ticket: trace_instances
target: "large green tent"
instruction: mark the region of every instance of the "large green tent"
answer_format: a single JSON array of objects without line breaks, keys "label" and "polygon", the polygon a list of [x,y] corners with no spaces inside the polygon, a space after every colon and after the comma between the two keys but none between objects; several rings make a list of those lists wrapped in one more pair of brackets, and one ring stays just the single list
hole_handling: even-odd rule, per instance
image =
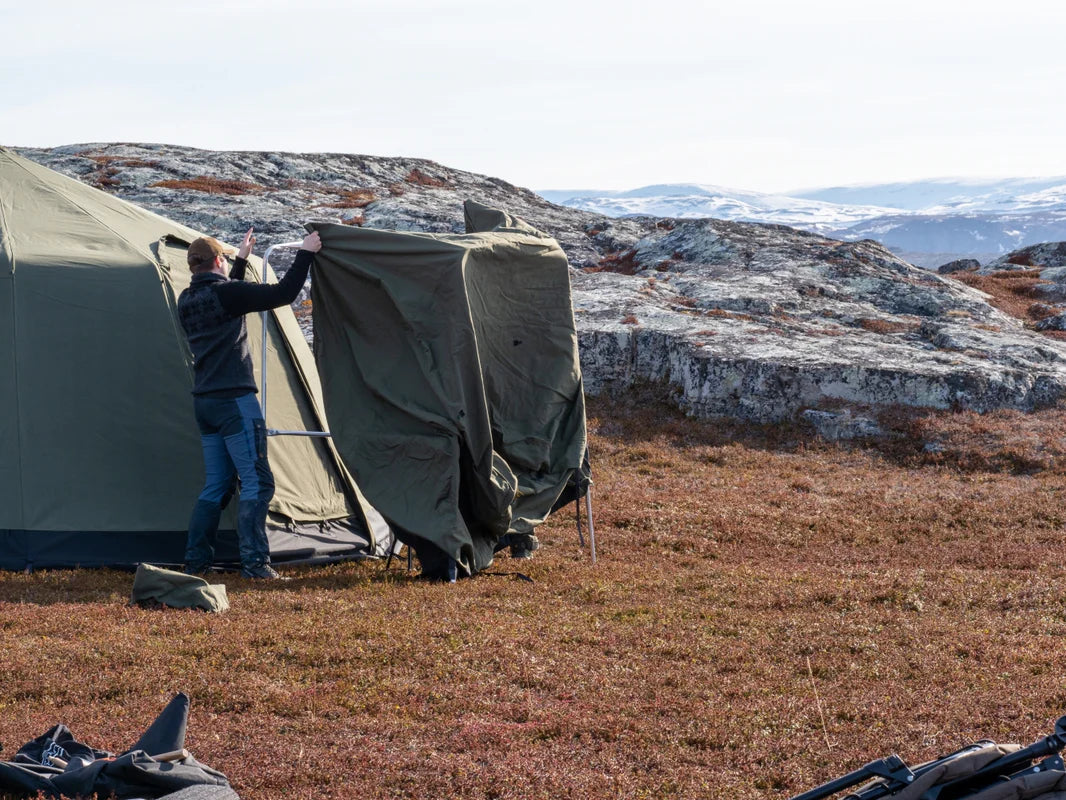
[{"label": "large green tent", "polygon": [[373,230],[333,224],[314,224],[323,240],[312,283],[316,356],[336,446],[371,503],[382,513],[399,538],[416,550],[426,575],[442,576],[450,560],[461,573],[472,574],[488,566],[499,538],[508,533],[529,533],[564,499],[582,495],[587,486],[585,412],[567,259],[555,240],[503,212],[467,202],[467,234],[432,234]]},{"label": "large green tent", "polygon": [[[181,563],[190,511],[203,481],[202,456],[191,403],[192,359],[175,313],[177,297],[190,280],[184,252],[197,233],[0,148],[0,567],[11,569],[80,565],[126,565],[140,562]],[[381,552],[376,531],[387,536],[387,528],[365,502],[329,440],[275,436],[269,451],[277,482],[268,530],[274,560],[310,560]],[[268,427],[283,430],[322,430],[325,420],[315,365],[290,308],[280,308],[268,316]],[[224,518],[218,558],[236,559],[234,502]],[[250,321],[250,342],[258,372],[260,339],[258,322]],[[250,270],[258,276],[262,264],[254,258]]]}]

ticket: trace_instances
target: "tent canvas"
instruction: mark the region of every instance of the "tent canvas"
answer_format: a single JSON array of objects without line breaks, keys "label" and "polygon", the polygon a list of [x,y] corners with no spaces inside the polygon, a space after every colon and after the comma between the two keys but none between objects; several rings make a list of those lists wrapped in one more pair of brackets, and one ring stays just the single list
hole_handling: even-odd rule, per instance
[{"label": "tent canvas", "polygon": [[[0,148],[0,567],[14,569],[80,565],[130,565],[142,562],[181,564],[189,515],[203,480],[203,461],[191,403],[192,360],[176,314],[176,298],[190,281],[184,250],[200,234]],[[277,483],[268,529],[272,558],[283,561],[344,557],[381,551],[378,540],[388,530],[365,501],[329,439],[272,438],[269,452]],[[268,427],[290,430],[326,430],[320,387],[311,355],[290,308],[272,311],[267,339],[270,400]],[[217,559],[237,560],[233,502],[223,518]],[[253,333],[248,338],[258,367],[260,337]],[[252,258],[249,270],[258,277],[261,263]]]},{"label": "tent canvas", "polygon": [[332,224],[313,224],[323,240],[312,283],[316,356],[336,447],[372,504],[382,513],[399,538],[417,551],[425,574],[440,576],[451,558],[462,572],[472,574],[488,566],[499,538],[508,532],[530,533],[564,497],[580,496],[587,486],[585,410],[567,259],[555,240],[500,211],[467,202],[468,234],[436,234],[384,231]]}]

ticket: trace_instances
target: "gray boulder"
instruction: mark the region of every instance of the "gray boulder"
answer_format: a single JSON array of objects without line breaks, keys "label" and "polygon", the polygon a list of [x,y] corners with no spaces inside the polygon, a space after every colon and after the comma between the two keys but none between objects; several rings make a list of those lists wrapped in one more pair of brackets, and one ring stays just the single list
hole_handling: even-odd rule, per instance
[{"label": "gray boulder", "polygon": [[1066,390],[1066,347],[1026,329],[1021,322],[991,307],[984,293],[904,262],[875,242],[843,243],[783,227],[698,220],[680,222],[670,231],[654,231],[639,242],[626,264],[632,275],[583,273],[574,279],[576,309],[587,384],[593,393],[639,381],[660,381],[672,387],[686,410],[698,415],[727,415],[765,422],[794,418],[802,409],[837,409],[841,404],[971,409],[981,411],[1004,407],[1030,409],[1056,401]]},{"label": "gray boulder", "polygon": [[1033,297],[1045,303],[1053,304],[1057,305],[1066,302],[1066,283],[1053,283],[1039,283],[1032,286],[1030,290]]},{"label": "gray boulder", "polygon": [[1035,324],[1035,328],[1040,331],[1066,331],[1066,313],[1062,313],[1047,317],[1039,321]]},{"label": "gray boulder", "polygon": [[453,169],[423,159],[378,157],[347,154],[319,154],[204,150],[161,144],[77,144],[49,149],[17,148],[21,155],[233,244],[238,243],[249,225],[256,227],[259,247],[303,237],[302,223],[316,219],[383,229],[462,233],[464,226],[462,203],[466,198],[507,210],[557,237],[574,266],[596,265],[612,246],[618,250],[635,242],[655,221],[608,220],[600,215],[555,206],[529,190],[514,186],[502,180]]},{"label": "gray boulder", "polygon": [[940,274],[949,274],[962,271],[975,271],[979,269],[981,265],[977,259],[964,258],[951,261],[938,267],[937,272]]},{"label": "gray boulder", "polygon": [[983,266],[981,272],[986,273],[1004,270],[1031,269],[1042,269],[1056,267],[1066,267],[1066,242],[1048,242],[1029,246],[1015,250]]}]

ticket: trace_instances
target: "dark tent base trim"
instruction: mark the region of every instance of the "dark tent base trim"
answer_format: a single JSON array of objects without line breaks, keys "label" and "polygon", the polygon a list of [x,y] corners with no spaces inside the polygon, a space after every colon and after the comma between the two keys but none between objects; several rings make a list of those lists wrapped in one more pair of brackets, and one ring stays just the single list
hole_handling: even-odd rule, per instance
[{"label": "dark tent base trim", "polygon": [[[0,529],[0,569],[19,571],[74,567],[131,569],[142,563],[171,567],[183,565],[187,531],[36,531]],[[309,524],[276,523],[272,520],[267,529],[272,562],[292,565],[372,558],[384,555],[360,523],[351,519]],[[239,565],[239,555],[236,533],[233,529],[219,531],[214,565],[222,567]]]}]

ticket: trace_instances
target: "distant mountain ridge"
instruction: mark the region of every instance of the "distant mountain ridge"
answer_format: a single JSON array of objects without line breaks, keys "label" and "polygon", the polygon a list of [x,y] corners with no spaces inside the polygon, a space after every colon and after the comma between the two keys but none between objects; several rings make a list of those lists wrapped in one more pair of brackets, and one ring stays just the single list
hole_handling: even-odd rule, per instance
[{"label": "distant mountain ridge", "polygon": [[801,190],[782,194],[765,193],[692,183],[651,185],[627,191],[561,190],[541,191],[541,195],[552,202],[613,217],[640,216],[690,218],[708,217],[733,221],[783,224],[845,240],[875,239],[912,262],[929,267],[963,256],[989,261],[1018,248],[1037,243],[1066,239],[1066,177],[991,179],[952,178]]},{"label": "distant mountain ridge", "polygon": [[564,191],[549,191],[539,193],[551,202],[615,217],[628,216],[652,216],[678,218],[715,218],[733,221],[768,222],[799,227],[815,232],[823,232],[879,216],[894,213],[893,209],[870,206],[850,205],[701,184],[658,184],[625,191],[600,193],[584,192],[569,195]]},{"label": "distant mountain ridge", "polygon": [[941,178],[917,181],[822,188],[787,192],[789,196],[839,204],[883,206],[896,209],[929,213],[944,212],[948,210],[995,211],[1028,208],[1033,204],[1026,199],[1057,189],[1060,197],[1066,192],[1066,176],[1043,178],[977,179],[955,178]]}]

